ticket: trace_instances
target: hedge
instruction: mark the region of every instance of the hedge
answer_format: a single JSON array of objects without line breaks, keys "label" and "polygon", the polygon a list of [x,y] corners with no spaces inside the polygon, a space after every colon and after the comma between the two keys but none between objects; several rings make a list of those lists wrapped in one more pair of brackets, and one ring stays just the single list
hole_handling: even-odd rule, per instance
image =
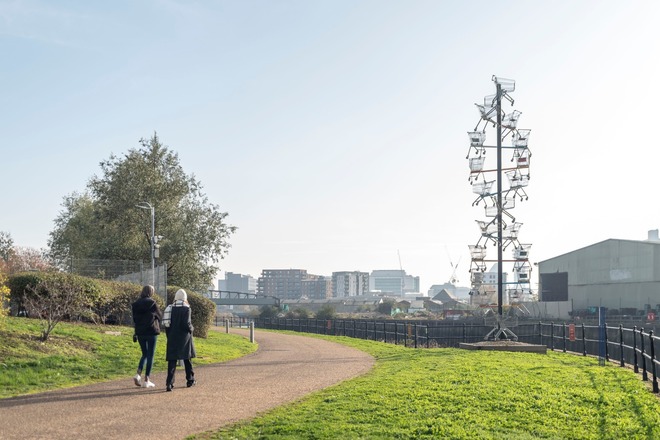
[{"label": "hedge", "polygon": [[10,303],[12,310],[19,311],[25,310],[24,297],[33,293],[40,296],[48,295],[51,293],[46,290],[41,290],[34,293],[32,289],[39,287],[43,289],[47,286],[68,286],[80,291],[82,298],[82,308],[79,310],[80,316],[70,316],[69,319],[77,319],[92,318],[93,312],[93,305],[98,302],[102,295],[100,285],[92,279],[60,272],[24,272],[9,277],[8,285],[10,289]]},{"label": "hedge", "polygon": [[[30,292],[29,288],[33,288],[43,283],[48,283],[58,285],[66,285],[79,287],[87,298],[88,302],[87,310],[79,316],[71,317],[73,319],[81,319],[106,324],[123,324],[132,325],[131,304],[138,299],[142,286],[131,283],[95,279],[62,272],[25,272],[10,276],[7,284],[10,289],[10,303],[13,315],[17,315],[23,308],[23,295]],[[165,306],[162,298],[156,295],[154,299],[162,310]],[[47,294],[47,291],[40,294]]]},{"label": "hedge", "polygon": [[[188,302],[191,308],[191,318],[194,329],[193,336],[203,338],[207,338],[209,330],[212,324],[216,309],[216,305],[210,300],[197,293],[186,290]],[[168,304],[173,302],[176,291],[181,288],[177,286],[168,286],[167,289]]]},{"label": "hedge", "polygon": [[[52,285],[65,285],[79,287],[86,298],[88,305],[85,312],[78,316],[72,316],[71,319],[80,319],[107,324],[117,324],[132,325],[131,305],[139,298],[142,286],[132,283],[112,281],[91,278],[60,272],[25,272],[10,276],[6,284],[10,290],[10,303],[12,314],[16,315],[24,308],[23,301],[24,294],[29,293],[30,289],[47,282]],[[206,338],[214,318],[216,307],[214,303],[198,293],[187,291],[195,337]],[[168,304],[173,302],[175,293],[181,288],[177,286],[168,286],[167,291]],[[153,297],[162,312],[165,307],[164,300],[158,291]],[[39,294],[48,294],[47,291]]]}]

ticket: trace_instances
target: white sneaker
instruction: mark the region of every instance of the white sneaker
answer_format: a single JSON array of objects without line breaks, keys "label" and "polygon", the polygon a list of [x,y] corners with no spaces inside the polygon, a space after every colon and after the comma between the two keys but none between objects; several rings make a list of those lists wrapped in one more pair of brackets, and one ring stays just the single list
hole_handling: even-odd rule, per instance
[{"label": "white sneaker", "polygon": [[140,374],[136,374],[133,378],[134,382],[135,385],[139,387],[142,386],[143,386]]},{"label": "white sneaker", "polygon": [[149,388],[155,387],[155,384],[148,379],[144,382],[143,381],[142,387]]}]

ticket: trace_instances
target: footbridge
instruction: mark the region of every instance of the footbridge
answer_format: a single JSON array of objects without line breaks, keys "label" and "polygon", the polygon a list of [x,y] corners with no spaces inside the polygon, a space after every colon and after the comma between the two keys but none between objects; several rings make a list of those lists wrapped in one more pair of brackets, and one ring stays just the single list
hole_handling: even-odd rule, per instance
[{"label": "footbridge", "polygon": [[253,293],[217,290],[210,290],[204,296],[212,301],[217,305],[251,305],[258,306],[269,305],[279,307],[280,305],[280,299],[273,296],[258,295]]}]

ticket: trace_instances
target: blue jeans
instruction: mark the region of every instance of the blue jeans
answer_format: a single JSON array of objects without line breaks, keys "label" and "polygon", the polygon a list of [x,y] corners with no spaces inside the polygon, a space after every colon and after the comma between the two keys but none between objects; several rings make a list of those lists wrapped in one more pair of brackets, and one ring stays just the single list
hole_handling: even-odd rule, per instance
[{"label": "blue jeans", "polygon": [[155,351],[156,344],[157,340],[157,335],[138,335],[138,341],[142,352],[142,356],[140,359],[138,367],[138,373],[142,372],[146,360],[146,367],[145,376],[150,376],[152,368]]}]

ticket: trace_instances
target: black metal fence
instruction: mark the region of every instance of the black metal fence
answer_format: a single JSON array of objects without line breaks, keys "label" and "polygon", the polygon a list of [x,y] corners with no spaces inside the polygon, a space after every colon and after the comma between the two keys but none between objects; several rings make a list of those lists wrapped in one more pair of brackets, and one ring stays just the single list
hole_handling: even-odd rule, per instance
[{"label": "black metal fence", "polygon": [[[598,356],[605,361],[617,362],[621,367],[629,366],[642,375],[644,381],[651,380],[654,394],[659,392],[657,372],[660,362],[656,353],[660,338],[654,335],[654,329],[646,331],[642,328],[624,328],[622,324],[617,327],[582,324],[531,322],[518,322],[508,328],[515,333],[519,341],[533,344],[546,345],[550,350],[574,353],[574,354]],[[320,334],[350,337],[378,341],[417,348],[446,347],[459,347],[460,343],[473,343],[483,341],[485,336],[493,329],[493,325],[474,323],[439,321],[356,320],[335,319],[331,320],[276,318],[257,318],[253,320],[256,328],[284,330]]]}]

